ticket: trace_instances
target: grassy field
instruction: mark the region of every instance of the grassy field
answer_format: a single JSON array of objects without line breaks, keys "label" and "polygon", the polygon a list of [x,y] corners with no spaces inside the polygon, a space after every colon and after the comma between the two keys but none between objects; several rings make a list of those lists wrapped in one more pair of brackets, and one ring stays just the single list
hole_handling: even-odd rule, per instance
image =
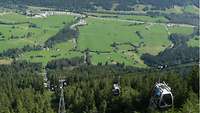
[{"label": "grassy field", "polygon": [[162,16],[153,17],[142,15],[124,15],[110,14],[96,13],[87,13],[90,15],[94,15],[100,17],[104,17],[111,18],[115,17],[117,19],[132,20],[138,21],[149,22],[168,22],[168,19]]},{"label": "grassy field", "polygon": [[[68,23],[72,21],[73,20],[73,16],[49,16],[46,18],[32,18],[18,14],[14,13],[7,13],[9,14],[0,15],[0,21],[6,23],[14,23],[23,22],[27,22],[29,23],[17,24],[0,24],[0,31],[2,35],[0,37],[1,41],[0,42],[0,52],[1,52],[10,48],[20,48],[26,45],[32,45],[36,44],[37,45],[42,44],[49,38],[54,35],[64,26],[63,22]],[[30,27],[30,25],[31,23],[35,25],[35,27]]]},{"label": "grassy field", "polygon": [[[91,60],[93,64],[103,63],[116,64],[117,62],[139,67],[147,67],[144,63],[140,58],[142,54],[147,53],[154,55],[156,55],[168,47],[172,44],[168,38],[169,33],[174,33],[189,34],[193,32],[193,28],[191,27],[176,26],[170,27],[164,24],[154,23],[150,22],[156,22],[160,19],[163,19],[163,21],[167,21],[164,17],[154,18],[146,16],[122,16],[118,18],[108,19],[95,18],[91,17],[86,18],[87,25],[79,27],[79,36],[77,42],[77,49],[83,51],[89,48],[90,50]],[[73,20],[73,16],[59,15],[49,16],[45,18],[29,18],[20,14],[12,13],[0,16],[0,21],[6,23],[11,23],[28,22],[28,23],[5,25],[7,24],[0,24],[0,52],[12,48],[20,48],[26,45],[43,45],[46,40],[58,32],[64,26],[63,22],[68,23]],[[54,59],[66,58],[70,58],[78,56],[83,56],[83,53],[76,51],[70,51],[74,47],[72,39],[68,41],[56,44],[51,48],[38,51],[34,51],[26,52],[20,55],[19,60],[27,60],[31,62],[42,62],[44,66],[50,61]],[[142,24],[138,24],[131,22],[125,21],[121,21],[118,19],[135,20],[146,21]],[[193,39],[188,42],[188,45],[193,46],[197,46],[197,41]],[[30,23],[35,24],[37,27],[30,27]],[[117,43],[116,48],[111,46],[113,43]],[[140,32],[140,36],[136,33],[136,32]],[[2,60],[1,60],[0,62],[6,62]]]},{"label": "grassy field", "polygon": [[16,13],[10,12],[7,13],[3,14],[5,13],[0,14],[0,21],[3,22],[15,23],[18,22],[28,22],[29,20],[27,17]]},{"label": "grassy field", "polygon": [[169,13],[175,13],[180,14],[185,13],[198,14],[199,14],[199,8],[193,5],[187,5],[189,6],[182,7],[178,6],[174,6],[174,8],[170,8],[165,10],[166,11],[162,11],[160,12]]},{"label": "grassy field", "polygon": [[67,42],[62,42],[64,43],[57,44],[52,48],[44,50],[36,51],[27,52],[22,55],[19,59],[22,60],[27,60],[33,62],[40,62],[44,64],[42,65],[45,65],[50,61],[54,59],[66,58],[70,58],[78,56],[82,56],[83,55],[79,52],[74,52],[69,50],[73,48],[72,41],[70,40]]},{"label": "grassy field", "polygon": [[188,35],[192,33],[193,32],[193,28],[191,27],[185,27],[175,26],[171,26],[173,27],[168,27],[170,33],[177,33],[185,35]]},{"label": "grassy field", "polygon": [[134,27],[137,27],[142,29],[144,26],[145,25],[135,26],[129,26],[129,23],[124,22],[120,22],[116,21],[108,20],[107,21],[103,20],[89,18],[85,21],[89,22],[87,26],[84,26],[80,28],[80,34],[78,42],[78,47],[82,50],[86,49],[87,48],[92,48],[92,50],[107,51],[113,50],[112,49],[112,47],[110,45],[114,42],[125,42],[129,41],[135,44],[136,44],[139,42],[139,38],[134,32]]},{"label": "grassy field", "polygon": [[165,10],[165,12],[170,13],[179,13],[177,14],[183,13],[183,8],[178,6],[174,6],[174,8],[170,8]]},{"label": "grassy field", "polygon": [[198,36],[196,36],[194,37],[187,42],[187,44],[191,47],[200,47],[200,37]]},{"label": "grassy field", "polygon": [[139,15],[128,15],[124,16],[120,16],[119,18],[129,20],[134,20],[148,22],[168,22],[168,20],[164,17],[162,16],[154,17]]},{"label": "grassy field", "polygon": [[11,64],[12,60],[10,59],[0,59],[0,65],[3,64]]},{"label": "grassy field", "polygon": [[190,6],[186,6],[183,10],[184,12],[189,13],[199,14],[199,10],[200,10],[198,7],[191,5]]},{"label": "grassy field", "polygon": [[[80,28],[80,35],[78,41],[78,47],[80,50],[84,50],[87,48],[89,48],[94,51],[109,51],[112,53],[106,54],[98,54],[98,55],[94,53],[92,55],[92,60],[95,64],[99,62],[104,62],[108,61],[112,63],[118,62],[123,63],[130,65],[145,66],[141,60],[140,59],[141,54],[146,53],[154,54],[155,55],[162,51],[172,43],[168,40],[168,34],[163,25],[156,24],[154,25],[145,24],[137,25],[133,25],[132,23],[126,22],[122,22],[110,20],[103,20],[91,18],[89,18],[85,21],[89,22],[87,26],[84,26]],[[128,45],[120,45],[118,50],[116,51],[118,52],[112,52],[114,51],[111,45],[113,42],[120,43],[127,43],[129,42],[137,46],[138,46],[140,42],[144,42],[145,46],[139,47],[137,53],[133,52],[123,52],[133,48],[132,46]],[[145,39],[139,39],[141,38],[137,36],[136,31],[139,31],[144,38]]]}]

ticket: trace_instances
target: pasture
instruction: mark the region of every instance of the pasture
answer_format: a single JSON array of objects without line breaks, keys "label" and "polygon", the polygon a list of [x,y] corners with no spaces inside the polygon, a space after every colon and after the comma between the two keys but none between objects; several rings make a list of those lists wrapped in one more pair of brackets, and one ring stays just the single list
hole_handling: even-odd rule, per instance
[{"label": "pasture", "polygon": [[12,60],[10,59],[0,59],[0,65],[5,64],[11,64]]},{"label": "pasture", "polygon": [[[140,58],[142,54],[147,53],[155,55],[167,48],[172,44],[168,37],[169,33],[191,34],[194,28],[185,26],[176,26],[170,27],[163,23],[151,23],[156,22],[160,19],[164,21],[168,21],[162,17],[157,18],[136,16],[137,15],[123,16],[117,15],[121,18],[113,18],[107,19],[90,17],[86,18],[87,25],[81,26],[79,28],[79,35],[77,41],[77,50],[72,50],[74,47],[74,42],[71,40],[64,42],[56,44],[51,48],[45,48],[42,50],[32,51],[21,54],[18,60],[26,60],[32,62],[41,62],[44,66],[50,61],[55,59],[66,58],[79,57],[85,55],[79,51],[90,50],[89,55],[90,53],[92,64],[96,64],[100,63],[104,64],[108,63],[109,64],[123,63],[126,65],[130,65],[140,67],[147,67],[144,63]],[[74,16],[64,15],[57,15],[49,16],[45,18],[32,18],[18,14],[14,13],[10,13],[0,16],[0,22],[4,22],[0,26],[0,52],[13,48],[21,48],[26,45],[43,45],[45,41],[55,34],[65,26],[63,25],[69,23],[74,20]],[[129,20],[141,20],[146,22],[144,23],[138,23],[127,21],[121,21],[121,19]],[[192,40],[187,43],[190,45],[197,45],[197,40]]]},{"label": "pasture", "polygon": [[64,15],[56,16],[49,16],[46,18],[32,18],[22,15],[14,13],[7,13],[9,14],[0,15],[0,22],[4,24],[0,24],[0,34],[1,32],[0,39],[0,52],[12,48],[20,48],[26,45],[41,45],[49,38],[54,35],[64,26],[63,22],[68,23],[72,21],[73,20],[73,16],[62,16]]},{"label": "pasture", "polygon": [[151,17],[152,16],[140,15],[122,15],[114,14],[100,13],[87,13],[88,15],[100,17],[105,18],[113,18],[117,19],[130,20],[138,21],[147,22],[168,22],[168,19],[163,16]]},{"label": "pasture", "polygon": [[175,7],[164,10],[166,11],[162,11],[160,12],[169,13],[178,13],[176,14],[186,13],[197,14],[198,16],[199,12],[199,8],[194,5],[188,5],[184,7],[177,6],[173,6]]},{"label": "pasture", "polygon": [[187,35],[191,34],[193,32],[193,28],[191,27],[186,27],[174,26],[170,26],[172,27],[168,27],[169,32],[172,33],[176,33],[180,34]]},{"label": "pasture", "polygon": [[[111,20],[105,20],[94,18],[88,18],[85,20],[89,23],[88,24],[87,26],[80,27],[80,33],[78,41],[78,47],[80,50],[84,50],[88,48],[93,51],[108,51],[111,53],[104,53],[96,54],[92,53],[92,61],[96,64],[100,62],[106,63],[105,62],[107,61],[111,63],[115,63],[118,62],[123,63],[130,65],[145,66],[141,60],[140,59],[141,54],[145,53],[149,53],[155,55],[162,51],[172,43],[168,40],[168,35],[164,25],[156,24],[152,25],[146,24],[141,24],[135,25],[134,23],[117,21]],[[134,47],[125,43],[130,43],[138,47],[141,42],[143,42],[142,46],[137,48],[136,52],[134,51],[128,51],[134,49]],[[117,50],[115,52],[114,50],[112,46],[111,46],[114,42],[120,44]],[[136,33],[137,31],[141,33],[142,37],[139,37]]]},{"label": "pasture", "polygon": [[187,42],[188,46],[193,47],[200,47],[200,37],[198,36],[196,36],[194,37]]},{"label": "pasture", "polygon": [[76,52],[70,51],[73,47],[72,42],[72,40],[67,41],[69,42],[65,42],[58,44],[57,44],[52,48],[41,50],[36,51],[26,52],[20,57],[20,60],[27,60],[31,62],[39,62],[37,63],[41,62],[44,66],[50,61],[54,59],[66,58],[70,58],[79,56],[83,56],[82,55],[80,52]]}]

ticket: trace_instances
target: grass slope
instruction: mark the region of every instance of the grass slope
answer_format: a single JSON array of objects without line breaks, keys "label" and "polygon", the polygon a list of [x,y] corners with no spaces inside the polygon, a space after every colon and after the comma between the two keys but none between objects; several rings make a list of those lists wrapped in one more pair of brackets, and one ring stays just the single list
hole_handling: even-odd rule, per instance
[{"label": "grass slope", "polygon": [[[18,24],[8,25],[0,24],[0,31],[2,34],[2,36],[0,36],[0,39],[2,39],[0,42],[0,52],[12,48],[20,48],[26,45],[30,45],[37,44],[35,45],[42,44],[49,38],[54,35],[64,26],[63,22],[67,23],[72,21],[73,20],[73,16],[69,16],[65,15],[61,16],[49,16],[46,18],[32,18],[24,16],[19,14],[13,13],[7,13],[9,14],[1,15],[0,17],[0,21],[4,22],[8,22],[7,21],[16,23],[17,22],[30,22],[28,23],[22,24]],[[37,26],[35,27],[30,27],[30,23],[34,24]],[[15,38],[11,38],[11,36],[17,37],[17,39]],[[28,33],[30,34],[32,35],[28,35]]]},{"label": "grass slope", "polygon": [[[96,64],[101,63],[106,64],[104,63],[114,64],[118,62],[123,63],[134,66],[141,67],[147,67],[144,63],[140,58],[141,54],[148,53],[155,55],[162,51],[171,45],[171,43],[168,38],[169,33],[173,33],[190,34],[194,30],[190,27],[178,26],[168,26],[164,24],[154,23],[150,23],[156,21],[151,17],[131,16],[119,17],[122,19],[127,19],[149,21],[149,22],[142,24],[136,24],[132,22],[120,21],[115,18],[113,19],[103,19],[90,17],[86,18],[87,25],[79,27],[79,36],[77,42],[77,49],[83,51],[88,48],[94,52],[90,52],[92,64]],[[38,44],[42,45],[46,40],[58,32],[64,26],[63,22],[68,23],[73,20],[73,16],[61,15],[48,16],[47,18],[28,18],[25,16],[18,14],[15,13],[11,14],[7,14],[4,16],[0,16],[0,21],[16,23],[17,22],[30,22],[26,23],[14,25],[8,25],[0,24],[0,52],[1,52],[10,48],[20,48],[26,45],[31,45]],[[72,40],[67,40],[69,41],[57,44],[51,48],[43,50],[37,51],[26,52],[21,55],[18,59],[23,60],[27,60],[33,62],[42,62],[45,66],[48,62],[54,59],[65,58],[70,58],[78,56],[83,56],[83,53],[76,51],[71,51],[74,46]],[[192,46],[196,46],[197,44],[196,40],[192,40],[187,43]],[[115,49],[111,46],[114,42],[119,44]],[[36,24],[36,28],[29,27],[30,23]],[[19,38],[15,39],[10,38],[12,35]],[[26,36],[30,32],[32,34],[27,38]],[[106,52],[110,53],[99,53],[94,51]],[[140,36],[135,32],[138,32],[142,35]],[[21,38],[24,36],[25,35],[25,38]],[[133,46],[129,44],[135,45]]]}]

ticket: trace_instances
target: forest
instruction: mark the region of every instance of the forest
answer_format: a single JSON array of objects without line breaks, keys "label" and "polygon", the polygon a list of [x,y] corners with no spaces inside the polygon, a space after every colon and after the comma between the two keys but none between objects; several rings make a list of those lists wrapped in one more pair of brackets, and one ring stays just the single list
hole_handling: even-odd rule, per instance
[{"label": "forest", "polygon": [[[99,65],[95,66],[91,65],[83,65],[71,69],[67,67],[59,68],[46,68],[48,77],[51,83],[51,84],[58,85],[58,80],[62,78],[67,81],[67,85],[64,89],[64,93],[66,113],[156,113],[162,112],[158,109],[149,109],[148,105],[150,97],[150,93],[153,86],[159,79],[166,82],[172,89],[175,98],[174,103],[174,107],[164,111],[167,113],[197,113],[199,106],[198,102],[199,94],[199,79],[198,66],[193,66],[181,67],[184,71],[188,69],[187,73],[180,73],[180,69],[176,68],[168,70],[148,69],[143,69],[118,65]],[[56,113],[58,110],[58,106],[60,94],[60,89],[58,88],[54,91],[50,91],[43,87],[43,77],[40,76],[43,69],[41,64],[34,63],[30,63],[23,61],[15,61],[10,65],[0,65],[0,83],[1,81],[0,90],[0,113]],[[112,84],[114,79],[120,75],[120,80],[121,92],[120,96],[113,96],[112,91]]]},{"label": "forest", "polygon": [[170,14],[162,13],[154,11],[149,11],[145,14],[152,17],[163,16],[169,20],[169,22],[174,23],[183,24],[187,24],[191,25],[198,26],[199,22],[199,17],[198,17],[199,15],[187,13],[182,14],[178,14],[172,13]]},{"label": "forest", "polygon": [[129,10],[133,9],[130,7],[136,4],[140,4],[151,5],[158,9],[161,9],[173,7],[176,5],[181,6],[192,5],[196,5],[198,8],[199,6],[198,0],[42,0],[44,1],[38,0],[1,0],[0,3],[0,5],[10,7],[11,5],[15,5],[17,4],[21,6],[26,5],[31,5],[47,7],[54,7],[59,9],[66,8],[70,10],[81,10],[79,11],[86,10],[96,10],[96,6],[98,7],[102,7],[103,9],[110,10],[113,6],[113,4],[118,4],[118,7],[117,5],[116,10]]}]

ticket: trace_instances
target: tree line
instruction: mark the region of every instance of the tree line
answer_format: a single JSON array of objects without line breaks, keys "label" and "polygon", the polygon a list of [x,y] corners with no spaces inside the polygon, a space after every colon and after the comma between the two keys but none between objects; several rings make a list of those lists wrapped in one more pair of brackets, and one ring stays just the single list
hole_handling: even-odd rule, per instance
[{"label": "tree line", "polygon": [[68,24],[64,24],[66,25],[57,33],[53,36],[48,39],[44,44],[44,47],[48,47],[50,48],[54,46],[55,44],[60,43],[64,41],[66,41],[73,38],[78,38],[79,33],[78,29],[72,29],[71,26],[72,24],[76,23],[77,19],[75,22],[72,22]]},{"label": "tree line", "polygon": [[148,16],[155,17],[159,16],[163,16],[170,21],[168,22],[170,23],[174,23],[183,24],[187,24],[191,25],[198,26],[199,22],[198,23],[199,19],[199,16],[195,14],[187,13],[180,14],[170,13],[169,14],[160,12],[158,11],[147,11],[146,15]]},{"label": "tree line", "polygon": [[158,0],[47,0],[43,1],[39,0],[31,0],[27,1],[23,0],[1,0],[0,3],[1,6],[11,6],[11,4],[15,5],[17,4],[22,6],[25,5],[33,5],[47,7],[53,7],[59,9],[65,8],[64,9],[80,11],[87,10],[97,10],[96,6],[97,7],[101,7],[104,9],[108,10],[112,9],[114,4],[118,4],[115,9],[116,10],[133,10],[132,6],[138,4],[152,5],[153,6],[157,9],[162,9],[174,7],[176,5],[181,6],[192,5],[196,5],[198,8],[199,6],[198,0]]},{"label": "tree line", "polygon": [[30,46],[31,45],[26,45],[21,48],[13,48],[6,50],[4,50],[4,51],[0,53],[0,57],[5,57],[14,58],[14,59],[18,57],[25,52],[28,52],[36,50],[41,50],[44,48],[40,45],[36,45]]}]

